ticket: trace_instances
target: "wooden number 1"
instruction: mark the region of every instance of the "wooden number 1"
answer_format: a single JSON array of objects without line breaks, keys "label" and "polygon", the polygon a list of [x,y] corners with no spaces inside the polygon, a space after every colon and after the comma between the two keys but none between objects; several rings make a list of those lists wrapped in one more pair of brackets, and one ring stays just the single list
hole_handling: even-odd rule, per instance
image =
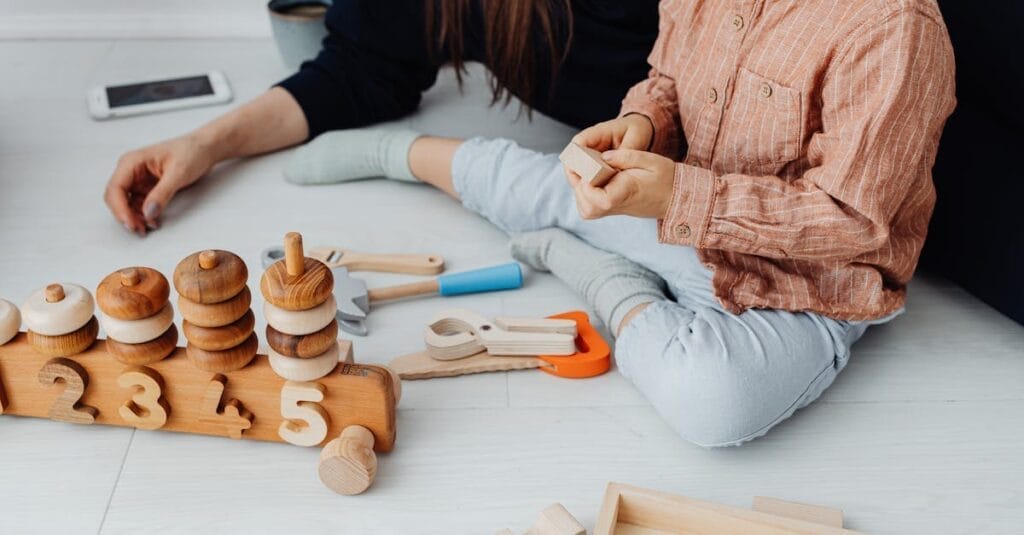
[{"label": "wooden number 1", "polygon": [[163,380],[159,373],[149,367],[133,367],[128,369],[119,376],[117,382],[123,388],[132,388],[137,389],[130,400],[124,403],[118,411],[123,420],[139,429],[152,430],[159,429],[166,424],[170,407],[162,396]]},{"label": "wooden number 1", "polygon": [[66,385],[62,393],[54,402],[49,413],[49,417],[54,420],[71,423],[88,424],[94,423],[98,410],[94,407],[79,403],[85,392],[88,382],[88,373],[76,362],[67,358],[60,357],[49,360],[38,372],[38,379],[40,383],[46,386],[52,385],[62,380]]},{"label": "wooden number 1", "polygon": [[235,399],[231,399],[224,403],[223,410],[220,409],[221,403],[227,380],[223,374],[216,374],[210,380],[201,403],[199,418],[200,422],[222,426],[231,438],[240,439],[245,430],[252,428],[253,415],[250,411],[246,410],[242,403]]},{"label": "wooden number 1", "polygon": [[327,413],[317,402],[323,401],[325,388],[322,384],[315,382],[306,382],[286,381],[281,391],[281,415],[284,419],[278,430],[279,437],[292,444],[302,446],[315,446],[321,443],[327,436],[329,417]]}]

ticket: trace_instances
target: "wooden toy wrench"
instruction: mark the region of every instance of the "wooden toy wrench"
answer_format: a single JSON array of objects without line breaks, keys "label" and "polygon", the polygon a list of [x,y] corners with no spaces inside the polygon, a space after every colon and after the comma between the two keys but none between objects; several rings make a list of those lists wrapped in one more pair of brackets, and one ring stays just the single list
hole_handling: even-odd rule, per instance
[{"label": "wooden toy wrench", "polygon": [[[306,252],[308,256],[324,262],[329,268],[344,267],[350,272],[362,271],[422,275],[435,275],[443,272],[445,264],[443,257],[436,255],[396,254],[375,254],[358,252],[336,247],[317,247]],[[273,246],[264,250],[261,259],[264,267],[284,257],[284,249],[280,246]]]}]

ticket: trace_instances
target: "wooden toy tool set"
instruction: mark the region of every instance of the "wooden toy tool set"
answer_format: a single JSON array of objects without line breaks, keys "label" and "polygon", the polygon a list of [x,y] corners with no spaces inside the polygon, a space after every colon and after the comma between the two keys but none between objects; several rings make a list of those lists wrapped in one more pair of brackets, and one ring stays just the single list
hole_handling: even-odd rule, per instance
[{"label": "wooden toy tool set", "polygon": [[[375,452],[390,452],[396,440],[395,412],[400,392],[399,378],[385,367],[353,364],[351,342],[337,339],[332,273],[321,261],[303,256],[301,236],[290,232],[285,241],[285,257],[268,268],[260,281],[268,324],[266,335],[270,355],[259,355],[246,264],[229,251],[205,250],[181,260],[173,275],[186,347],[179,347],[167,279],[159,271],[143,267],[124,268],[103,279],[95,292],[107,340],[97,339],[99,325],[91,293],[75,283],[52,284],[30,296],[20,311],[11,302],[0,300],[0,414],[44,418],[78,424],[102,424],[286,443],[312,448],[328,441],[321,454],[318,474],[325,485],[342,494],[357,494],[372,485],[377,465]],[[18,332],[23,320],[28,332]]]}]

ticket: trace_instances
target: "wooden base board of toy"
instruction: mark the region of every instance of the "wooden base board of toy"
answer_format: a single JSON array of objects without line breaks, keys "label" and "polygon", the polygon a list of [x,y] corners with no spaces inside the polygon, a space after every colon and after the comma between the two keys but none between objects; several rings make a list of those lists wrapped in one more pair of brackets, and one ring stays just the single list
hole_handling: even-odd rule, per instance
[{"label": "wooden base board of toy", "polygon": [[[329,488],[348,494],[359,493],[370,485],[377,467],[374,452],[388,452],[395,446],[396,389],[391,371],[379,366],[340,363],[329,375],[312,382],[284,381],[271,368],[266,356],[258,354],[248,366],[225,374],[206,373],[192,365],[184,348],[176,348],[168,358],[142,366],[127,366],[115,360],[106,350],[106,341],[101,339],[83,352],[67,357],[54,358],[38,353],[29,343],[24,332],[0,347],[0,414],[44,418],[80,424],[94,423],[245,439],[286,442],[307,447],[328,443],[321,461],[321,477]],[[324,470],[325,465],[345,468]]]},{"label": "wooden base board of toy", "polygon": [[753,510],[742,509],[618,483],[609,483],[594,531],[594,535],[662,535],[683,534],[696,535],[745,534],[752,533],[786,535],[854,535],[858,532],[842,529],[842,514],[839,510],[761,497],[755,498]]}]

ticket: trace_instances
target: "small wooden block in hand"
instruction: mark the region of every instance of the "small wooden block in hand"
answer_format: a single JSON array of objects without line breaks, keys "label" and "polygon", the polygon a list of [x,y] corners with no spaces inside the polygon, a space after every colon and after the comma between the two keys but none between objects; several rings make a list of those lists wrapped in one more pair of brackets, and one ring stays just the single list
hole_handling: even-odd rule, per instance
[{"label": "small wooden block in hand", "polygon": [[571,142],[562,152],[559,157],[560,161],[571,170],[579,175],[581,179],[596,187],[600,187],[604,185],[618,172],[603,160],[600,152]]}]

